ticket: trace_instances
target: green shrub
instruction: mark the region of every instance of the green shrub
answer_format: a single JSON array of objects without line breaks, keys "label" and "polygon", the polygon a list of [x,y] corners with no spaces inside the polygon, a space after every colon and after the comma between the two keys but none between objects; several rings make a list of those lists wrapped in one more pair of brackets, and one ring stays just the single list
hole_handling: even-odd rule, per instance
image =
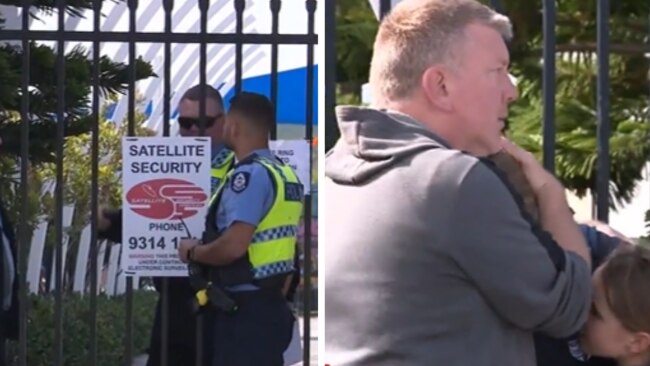
[{"label": "green shrub", "polygon": [[[126,333],[126,299],[125,295],[110,297],[100,294],[97,299],[97,366],[109,366],[124,365],[124,340]],[[54,340],[56,323],[55,310],[55,297],[51,294],[46,295],[32,295],[29,299],[27,338],[27,364],[31,366],[52,366],[54,358]],[[63,366],[84,366],[89,364],[90,336],[90,299],[88,295],[66,294],[63,299]],[[138,290],[133,293],[133,350],[134,356],[145,353],[148,346],[157,297],[157,292]],[[9,366],[18,365],[18,345],[13,341],[9,348]]]}]

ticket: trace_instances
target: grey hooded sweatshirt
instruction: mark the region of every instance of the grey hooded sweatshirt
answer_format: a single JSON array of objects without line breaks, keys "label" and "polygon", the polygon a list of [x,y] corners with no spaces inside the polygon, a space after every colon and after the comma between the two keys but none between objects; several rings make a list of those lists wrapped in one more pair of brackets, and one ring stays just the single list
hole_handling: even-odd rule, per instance
[{"label": "grey hooded sweatshirt", "polygon": [[324,188],[327,197],[324,221],[326,230],[325,255],[325,353],[321,360],[334,366],[360,365],[377,366],[416,365],[451,366],[535,366],[535,356],[532,332],[539,331],[553,337],[566,337],[577,331],[586,320],[591,299],[590,270],[586,262],[576,254],[562,250],[549,234],[531,222],[521,208],[521,201],[490,163],[451,148],[440,138],[406,115],[356,107],[338,107],[337,115],[342,137],[326,158]]}]

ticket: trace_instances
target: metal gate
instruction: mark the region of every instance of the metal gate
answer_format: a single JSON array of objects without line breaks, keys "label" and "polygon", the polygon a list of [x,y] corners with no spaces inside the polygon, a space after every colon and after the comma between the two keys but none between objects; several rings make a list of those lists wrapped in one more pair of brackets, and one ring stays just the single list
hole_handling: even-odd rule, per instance
[{"label": "metal gate", "polygon": [[[53,283],[55,309],[52,333],[54,340],[50,365],[67,365],[70,357],[64,353],[63,339],[70,335],[63,332],[65,319],[63,300],[67,290],[63,289],[64,274],[62,269],[64,259],[63,240],[65,228],[63,223],[64,199],[63,186],[64,144],[68,129],[73,125],[66,101],[66,69],[64,51],[67,42],[85,42],[92,44],[91,63],[92,93],[90,106],[80,106],[85,117],[90,119],[91,140],[89,153],[92,157],[90,240],[90,258],[97,258],[99,249],[97,235],[99,143],[100,95],[103,59],[100,54],[100,47],[103,43],[116,42],[128,44],[127,78],[120,83],[128,96],[128,136],[134,136],[136,129],[136,81],[139,72],[136,48],[137,43],[161,43],[164,48],[163,87],[163,136],[169,136],[172,113],[171,98],[172,44],[199,44],[200,62],[199,66],[200,84],[213,84],[216,76],[207,74],[208,61],[207,46],[216,44],[235,45],[234,80],[235,92],[241,91],[244,60],[244,45],[268,45],[270,49],[270,88],[268,94],[275,105],[278,100],[278,65],[279,45],[303,45],[307,52],[292,55],[304,59],[307,65],[304,91],[306,95],[304,138],[311,142],[313,137],[313,124],[316,119],[314,96],[316,92],[314,50],[319,41],[315,29],[316,0],[302,0],[307,27],[303,34],[280,34],[279,22],[282,2],[278,0],[256,1],[267,4],[271,27],[270,33],[244,33],[245,11],[254,1],[236,0],[196,0],[200,15],[200,32],[180,33],[172,31],[172,13],[179,5],[172,0],[159,0],[164,12],[164,32],[139,32],[136,13],[140,6],[150,3],[126,0],[128,17],[128,31],[105,31],[101,29],[102,0],[87,0],[75,2],[56,0],[49,7],[31,0],[19,0],[20,17],[20,29],[3,29],[0,22],[0,41],[20,41],[22,52],[22,72],[20,76],[20,89],[13,92],[20,97],[20,111],[14,111],[20,121],[20,193],[20,221],[18,226],[17,253],[19,272],[19,339],[16,359],[9,364],[27,365],[28,344],[27,339],[27,317],[31,305],[28,297],[27,260],[32,237],[25,215],[30,210],[28,164],[30,157],[30,128],[39,122],[33,115],[30,95],[35,87],[31,84],[30,43],[52,41],[56,44],[55,74],[56,86],[56,110],[50,111],[51,120],[57,121],[53,138],[55,148],[56,184],[54,190],[55,226]],[[303,330],[304,343],[303,362],[307,365],[310,360],[310,333],[312,255],[311,246],[312,192],[307,192],[305,199],[303,290],[302,311],[306,319]],[[90,292],[87,301],[89,332],[85,343],[77,346],[86,350],[81,364],[94,366],[103,363],[98,358],[98,340],[103,330],[98,324],[98,260],[88,260]],[[125,330],[121,340],[114,340],[122,349],[123,366],[131,366],[134,356],[134,307],[133,277],[126,277]],[[234,8],[234,32],[226,33],[210,31],[207,18],[211,8]],[[57,31],[30,29],[30,11],[45,9],[57,13]],[[92,14],[93,23],[91,31],[71,31],[65,29],[66,15],[79,15],[84,12],[88,15]],[[163,329],[168,327],[169,319],[163,319]],[[277,139],[277,130],[273,129],[271,139]],[[205,117],[204,100],[201,115]],[[163,308],[167,302],[163,295]]]},{"label": "metal gate", "polygon": [[[615,5],[609,0],[598,0],[595,5],[589,4],[590,9],[596,7],[597,40],[594,52],[597,71],[597,89],[594,94],[597,99],[597,175],[594,192],[595,200],[595,219],[608,223],[611,204],[610,194],[611,172],[610,138],[612,131],[610,116],[610,57],[612,49],[610,43],[610,4]],[[558,14],[555,0],[541,0],[543,28],[543,48],[541,57],[543,58],[542,90],[543,118],[542,128],[543,142],[542,147],[544,168],[555,173],[556,129],[556,58],[561,50],[557,48],[557,39],[556,30]],[[325,103],[326,107],[326,149],[330,148],[338,137],[338,131],[334,114],[334,107],[336,103],[336,50],[335,43],[336,33],[334,24],[335,12],[335,4],[326,3],[326,33],[325,37],[326,67]],[[369,0],[378,5],[379,12],[382,16],[389,12],[395,0]],[[508,9],[504,9],[504,0],[484,0],[496,11],[508,15]],[[646,23],[645,27],[650,38],[650,31]],[[646,47],[644,52],[646,56],[650,50]],[[647,12],[639,16],[647,18]],[[639,31],[643,29],[641,24]],[[648,121],[647,115],[644,119]]]}]

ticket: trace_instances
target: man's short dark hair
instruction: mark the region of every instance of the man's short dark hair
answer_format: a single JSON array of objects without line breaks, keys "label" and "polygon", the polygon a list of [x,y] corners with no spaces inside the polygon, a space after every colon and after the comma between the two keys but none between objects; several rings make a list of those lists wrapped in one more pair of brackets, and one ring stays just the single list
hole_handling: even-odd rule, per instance
[{"label": "man's short dark hair", "polygon": [[237,113],[242,116],[248,121],[257,127],[267,132],[271,130],[275,124],[275,108],[269,99],[265,95],[248,92],[242,92],[232,97],[229,111]]},{"label": "man's short dark hair", "polygon": [[[201,100],[202,86],[203,85],[199,84],[191,87],[185,91],[180,100],[188,100],[196,102]],[[205,100],[211,100],[216,101],[218,105],[222,110],[224,108],[223,99],[221,94],[218,90],[213,87],[209,85],[205,85]]]}]

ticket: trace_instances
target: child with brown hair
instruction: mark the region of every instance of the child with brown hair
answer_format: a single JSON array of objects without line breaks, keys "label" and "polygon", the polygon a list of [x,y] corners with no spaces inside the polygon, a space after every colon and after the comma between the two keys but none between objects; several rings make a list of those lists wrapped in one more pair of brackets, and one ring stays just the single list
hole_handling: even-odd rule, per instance
[{"label": "child with brown hair", "polygon": [[650,366],[650,249],[639,246],[631,245],[618,248],[593,274],[594,299],[589,317],[580,338],[580,345],[586,354],[612,358],[616,360],[619,366]]},{"label": "child with brown hair", "polygon": [[[605,224],[592,222],[588,225],[582,223],[581,228],[590,248],[594,271],[593,279],[594,293],[594,300],[589,318],[581,334],[567,339],[556,339],[540,334],[535,334],[537,366],[650,366],[650,249],[629,245],[627,239]],[[488,158],[505,176],[506,182],[514,191],[515,199],[519,201],[523,212],[533,223],[538,223],[537,207],[535,193],[528,183],[526,176],[517,159],[518,147],[507,144],[507,150],[512,153],[502,152]]]}]

